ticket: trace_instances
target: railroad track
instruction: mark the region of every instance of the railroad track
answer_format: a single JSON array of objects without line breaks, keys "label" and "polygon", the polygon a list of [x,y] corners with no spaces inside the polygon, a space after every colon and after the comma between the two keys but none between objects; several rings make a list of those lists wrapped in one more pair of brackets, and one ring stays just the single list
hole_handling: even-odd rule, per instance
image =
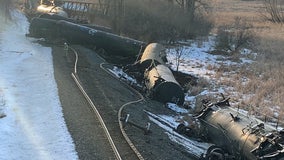
[{"label": "railroad track", "polygon": [[[144,160],[143,156],[140,153],[130,139],[126,133],[123,126],[123,122],[121,121],[123,109],[129,105],[132,104],[140,102],[144,100],[143,96],[138,92],[129,86],[125,83],[121,81],[125,86],[140,97],[138,100],[130,101],[122,105],[119,109],[117,116],[117,127],[119,127],[119,129],[126,143],[123,144],[116,136],[118,135],[116,134],[112,134],[109,132],[115,133],[116,127],[112,127],[113,125],[108,128],[108,125],[105,124],[116,123],[116,120],[115,122],[111,122],[111,120],[106,118],[106,123],[103,118],[109,116],[104,114],[102,115],[99,111],[98,107],[95,106],[90,97],[87,93],[83,87],[78,75],[77,67],[79,58],[78,55],[77,51],[73,48],[69,46],[65,45],[65,49],[69,50],[69,49],[74,53],[75,57],[74,69],[71,75],[77,86],[88,102],[91,108],[94,112],[96,117],[97,118],[104,133],[107,138],[107,142],[109,145],[114,155],[112,159],[114,158],[118,160],[125,159],[125,155],[130,159],[134,159],[129,157],[135,157],[135,158],[140,160]],[[104,67],[105,63],[101,63],[103,64],[100,64],[100,68],[115,78],[117,78],[112,74]],[[129,153],[122,153],[120,152],[127,152]],[[125,145],[129,145],[126,148]],[[118,145],[119,147],[116,146]]]}]

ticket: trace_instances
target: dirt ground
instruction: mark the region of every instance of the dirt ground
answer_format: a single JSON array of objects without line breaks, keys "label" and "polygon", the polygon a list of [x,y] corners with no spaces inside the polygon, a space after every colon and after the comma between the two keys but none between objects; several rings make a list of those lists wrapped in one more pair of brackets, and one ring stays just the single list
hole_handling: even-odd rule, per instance
[{"label": "dirt ground", "polygon": [[[63,109],[64,115],[67,125],[75,144],[80,159],[114,159],[108,154],[109,150],[105,149],[103,144],[101,143],[102,133],[98,131],[98,123],[94,116],[94,114],[77,88],[76,88],[71,76],[75,56],[65,52],[62,46],[53,46],[53,51],[55,75],[58,86],[60,99]],[[117,124],[118,118],[117,114],[120,107],[128,102],[138,100],[139,96],[126,85],[113,77],[100,68],[100,64],[105,61],[99,58],[95,52],[89,49],[79,46],[72,46],[79,52],[78,74],[83,86],[98,109],[110,130],[110,134],[115,137],[114,141],[118,149],[126,143],[121,138],[121,134]],[[186,152],[183,147],[171,141],[166,134],[165,131],[155,124],[151,123],[151,133],[146,135],[144,131],[130,124],[126,124],[125,129],[131,140],[145,159],[151,160],[194,159],[194,157]],[[150,121],[144,110],[157,114],[176,114],[165,108],[163,104],[149,100],[144,101],[125,106],[123,111],[123,115],[130,114],[129,121],[139,126],[143,127]],[[135,159],[132,154],[124,153],[129,151],[120,150],[123,159]],[[113,65],[106,64],[107,68]]]}]

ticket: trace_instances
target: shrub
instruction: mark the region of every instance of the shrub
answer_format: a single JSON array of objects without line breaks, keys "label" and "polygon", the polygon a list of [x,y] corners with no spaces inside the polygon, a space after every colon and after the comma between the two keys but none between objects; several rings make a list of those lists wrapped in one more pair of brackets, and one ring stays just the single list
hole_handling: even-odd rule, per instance
[{"label": "shrub", "polygon": [[284,7],[283,9],[284,2],[279,0],[264,0],[263,4],[264,6],[264,12],[263,10],[261,16],[265,18],[263,19],[270,21],[274,23],[284,23]]},{"label": "shrub", "polygon": [[218,28],[217,35],[216,49],[219,50],[227,51],[231,52],[235,52],[244,47],[248,47],[251,42],[253,41],[254,37],[254,32],[252,31],[253,25],[244,20],[239,17],[236,17],[234,22],[232,23],[234,24],[225,25]]}]

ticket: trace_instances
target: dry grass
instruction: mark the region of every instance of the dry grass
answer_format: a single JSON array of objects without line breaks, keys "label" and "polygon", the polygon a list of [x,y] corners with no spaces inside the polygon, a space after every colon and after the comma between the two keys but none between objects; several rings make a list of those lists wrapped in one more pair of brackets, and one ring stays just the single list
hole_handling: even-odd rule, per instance
[{"label": "dry grass", "polygon": [[[274,24],[268,22],[264,22],[260,12],[263,7],[261,1],[252,1],[230,0],[215,0],[214,2],[215,8],[214,8],[216,28],[220,26],[233,23],[235,17],[241,17],[249,22],[254,26],[254,30],[256,34],[256,41],[252,48],[258,55],[255,64],[241,68],[234,68],[237,70],[237,74],[230,75],[232,80],[225,79],[220,81],[221,85],[233,86],[239,94],[234,97],[236,99],[244,105],[246,109],[257,111],[260,111],[265,114],[273,116],[273,111],[277,111],[279,115],[283,115],[284,109],[284,53],[283,55],[284,47],[284,25]],[[227,70],[218,70],[218,77],[221,77]],[[243,96],[245,95],[251,95],[249,96]]]},{"label": "dry grass", "polygon": [[199,78],[197,82],[197,85],[193,85],[187,84],[186,88],[187,88],[188,91],[190,91],[190,95],[196,96],[197,95],[203,91],[204,89],[205,88],[209,86],[209,83],[207,79],[203,78]]}]

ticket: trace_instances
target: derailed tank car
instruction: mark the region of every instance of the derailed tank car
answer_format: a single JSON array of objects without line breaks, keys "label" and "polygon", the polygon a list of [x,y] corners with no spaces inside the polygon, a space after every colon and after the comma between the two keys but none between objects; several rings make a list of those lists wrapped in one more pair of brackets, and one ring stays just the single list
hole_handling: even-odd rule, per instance
[{"label": "derailed tank car", "polygon": [[40,3],[40,5],[36,8],[38,9],[36,9],[38,13],[41,13],[52,14],[64,17],[66,17],[67,19],[68,15],[64,10],[62,7],[55,6],[54,1],[52,0],[41,0]]},{"label": "derailed tank car", "polygon": [[[217,145],[209,150],[204,159],[218,159],[223,160],[227,159],[244,160],[256,160],[260,159],[271,160],[284,160],[284,130],[279,131],[274,127],[268,124],[263,122],[256,118],[252,116],[247,115],[241,112],[236,109],[229,107],[228,99],[214,104],[208,103],[205,107],[199,114],[197,117],[200,123],[200,130],[197,132],[200,133],[211,143]],[[179,126],[179,131],[187,131]]]},{"label": "derailed tank car", "polygon": [[108,54],[129,57],[138,55],[141,49],[145,45],[144,42],[125,37],[120,36],[110,33],[95,29],[85,26],[63,20],[54,20],[42,18],[34,18],[31,23],[30,28],[30,35],[36,37],[48,38],[52,37],[54,39],[59,38],[64,39],[70,44],[92,45],[98,48],[103,48]]},{"label": "derailed tank car", "polygon": [[146,92],[149,97],[162,103],[172,102],[181,105],[184,103],[184,93],[182,88],[176,80],[170,69],[164,64],[167,62],[165,48],[162,44],[156,43],[149,43],[146,47],[139,59],[136,63],[126,68],[127,72],[131,72],[135,77],[145,85],[144,91]]},{"label": "derailed tank car", "polygon": [[68,18],[66,17],[68,17],[67,13],[63,10],[63,8],[55,6],[41,5],[40,4],[37,8],[37,12],[41,13],[45,13],[58,15],[64,17]]},{"label": "derailed tank car", "polygon": [[77,21],[71,18],[65,17],[59,15],[53,14],[44,13],[40,15],[39,14],[38,18],[41,18],[55,20],[63,20],[75,23],[77,23]]},{"label": "derailed tank car", "polygon": [[181,105],[184,103],[184,93],[182,88],[179,84],[175,79],[170,69],[164,65],[157,65],[148,70],[144,73],[145,84],[150,94],[153,98],[154,99],[163,103],[171,102],[174,103]]},{"label": "derailed tank car", "polygon": [[41,38],[54,39],[58,37],[59,28],[58,27],[57,22],[58,21],[49,19],[41,18],[33,18],[29,28],[29,32],[28,36],[31,36],[37,38]]},{"label": "derailed tank car", "polygon": [[165,51],[165,47],[162,45],[158,43],[152,43],[148,45],[147,45],[141,57],[139,62],[142,68],[145,69],[152,65],[164,64],[167,60]]},{"label": "derailed tank car", "polygon": [[[120,36],[110,33],[84,26],[69,22],[65,21],[60,21],[58,22],[59,28],[61,28],[62,29],[60,33],[62,37],[66,38],[67,39],[69,43],[82,44],[95,44],[97,47],[102,48],[108,53],[109,53],[126,56],[131,56],[136,55],[140,52],[141,48],[144,44],[143,42],[129,38]],[[79,39],[77,38],[80,37]]]},{"label": "derailed tank car", "polygon": [[74,23],[77,23],[82,25],[85,26],[95,29],[100,30],[106,32],[113,33],[112,29],[111,28],[98,25],[85,23],[81,24],[81,23],[81,21],[70,18],[63,17],[59,15],[53,14],[40,14],[42,15],[38,16],[38,18],[42,18],[47,19],[56,20],[60,21],[58,20],[63,20]]}]

